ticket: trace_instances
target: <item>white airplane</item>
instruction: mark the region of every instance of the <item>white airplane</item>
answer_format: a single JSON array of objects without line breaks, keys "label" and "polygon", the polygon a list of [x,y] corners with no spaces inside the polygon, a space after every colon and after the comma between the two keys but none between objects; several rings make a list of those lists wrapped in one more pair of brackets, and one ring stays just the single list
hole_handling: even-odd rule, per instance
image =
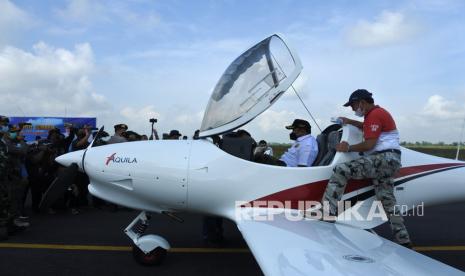
[{"label": "white airplane", "polygon": [[[349,125],[331,125],[319,135],[320,156],[314,166],[303,168],[283,167],[260,164],[250,161],[252,149],[248,140],[224,138],[222,147],[215,146],[208,137],[232,131],[248,123],[268,108],[285,93],[301,72],[302,66],[297,55],[280,35],[272,35],[252,47],[232,62],[216,85],[208,105],[197,140],[167,140],[124,143],[93,147],[59,156],[56,161],[65,166],[70,166],[86,173],[90,180],[89,190],[92,195],[113,203],[142,211],[124,232],[134,241],[133,251],[137,261],[146,264],[159,264],[171,246],[164,238],[153,234],[144,235],[151,213],[162,213],[178,219],[177,212],[192,212],[223,217],[235,222],[264,273],[268,275],[446,275],[464,275],[461,271],[380,237],[369,230],[385,222],[380,218],[366,219],[374,199],[374,192],[369,181],[350,181],[342,199],[354,202],[363,219],[342,220],[340,214],[335,223],[307,218],[291,221],[288,216],[299,214],[298,205],[300,201],[320,201],[335,165],[359,157],[356,153],[336,153],[334,147],[341,139],[353,145],[362,141],[361,130]],[[395,193],[399,204],[414,206],[422,203],[426,206],[463,200],[465,196],[465,162],[431,156],[402,148],[402,167],[395,179]],[[281,202],[284,206],[256,206],[261,201]],[[274,214],[272,220],[257,219],[270,212]]]}]

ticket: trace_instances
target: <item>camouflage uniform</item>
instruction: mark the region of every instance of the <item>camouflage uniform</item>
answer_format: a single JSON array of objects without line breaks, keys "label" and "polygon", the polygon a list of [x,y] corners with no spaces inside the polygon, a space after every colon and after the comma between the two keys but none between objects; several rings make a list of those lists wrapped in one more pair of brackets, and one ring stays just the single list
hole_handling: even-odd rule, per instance
[{"label": "camouflage uniform", "polygon": [[0,138],[0,227],[5,227],[8,223],[10,219],[10,200],[7,182],[7,148],[4,142]]},{"label": "camouflage uniform", "polygon": [[410,238],[401,216],[395,207],[396,201],[393,190],[394,182],[394,176],[401,166],[401,161],[400,154],[391,152],[380,153],[364,156],[354,160],[345,163],[339,164],[333,169],[334,173],[330,179],[324,195],[324,200],[329,202],[330,207],[330,211],[333,215],[337,213],[337,202],[341,200],[347,183],[349,179],[372,179],[375,193],[377,200],[381,201],[384,209],[388,217],[395,241],[400,244],[406,244],[410,243]]}]

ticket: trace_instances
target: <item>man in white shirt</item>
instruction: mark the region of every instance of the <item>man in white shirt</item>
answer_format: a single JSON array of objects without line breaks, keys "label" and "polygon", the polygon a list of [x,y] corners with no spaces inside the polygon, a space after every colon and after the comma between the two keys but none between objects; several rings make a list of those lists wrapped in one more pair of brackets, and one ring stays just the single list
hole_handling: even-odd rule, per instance
[{"label": "man in white shirt", "polygon": [[286,129],[292,129],[290,135],[290,139],[295,141],[293,145],[283,154],[279,160],[271,156],[263,154],[255,156],[255,161],[260,163],[291,167],[311,167],[318,154],[318,145],[315,138],[311,134],[311,127],[308,121],[300,119],[295,119],[292,125],[286,127]]}]

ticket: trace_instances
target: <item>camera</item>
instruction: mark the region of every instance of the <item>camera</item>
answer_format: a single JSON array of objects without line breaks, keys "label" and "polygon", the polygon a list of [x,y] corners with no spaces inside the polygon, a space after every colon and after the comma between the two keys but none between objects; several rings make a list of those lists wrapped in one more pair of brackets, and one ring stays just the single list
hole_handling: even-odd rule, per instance
[{"label": "camera", "polygon": [[153,118],[152,118],[148,121],[151,123],[157,123],[157,119]]}]

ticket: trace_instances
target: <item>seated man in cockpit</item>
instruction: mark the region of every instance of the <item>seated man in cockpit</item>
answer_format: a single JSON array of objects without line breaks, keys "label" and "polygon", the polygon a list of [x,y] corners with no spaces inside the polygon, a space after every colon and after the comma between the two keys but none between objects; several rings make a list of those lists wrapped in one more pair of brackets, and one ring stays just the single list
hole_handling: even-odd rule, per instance
[{"label": "seated man in cockpit", "polygon": [[290,139],[295,141],[293,145],[278,159],[277,159],[272,156],[261,153],[257,153],[254,158],[255,161],[259,163],[282,166],[293,167],[311,167],[318,154],[318,145],[316,139],[311,134],[311,127],[308,121],[300,119],[295,119],[292,125],[286,127],[286,129],[292,129],[290,135]]}]

